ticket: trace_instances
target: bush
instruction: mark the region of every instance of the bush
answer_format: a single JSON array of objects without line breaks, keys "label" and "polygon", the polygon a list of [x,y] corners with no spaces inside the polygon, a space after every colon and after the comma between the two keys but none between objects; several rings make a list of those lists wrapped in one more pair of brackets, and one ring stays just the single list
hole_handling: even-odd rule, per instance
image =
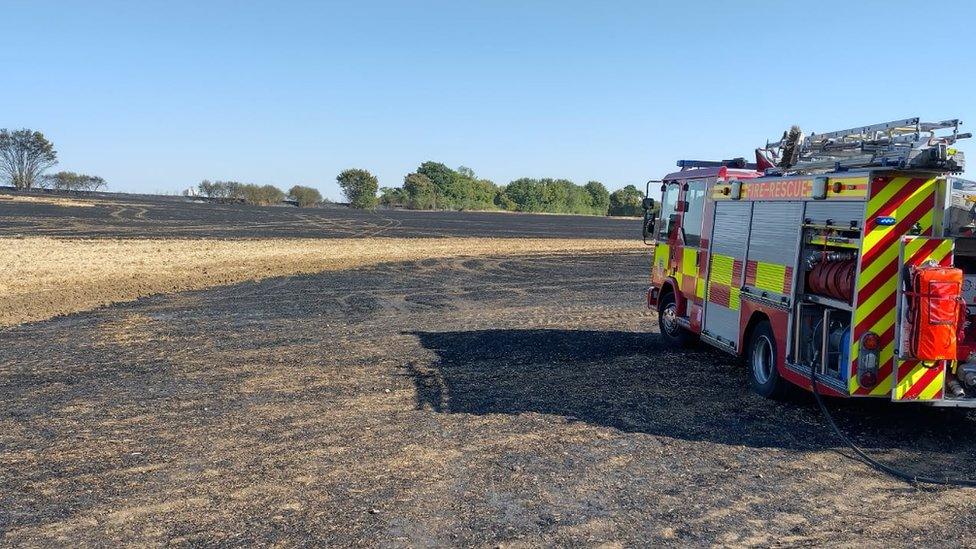
[{"label": "bush", "polygon": [[44,176],[44,184],[56,190],[87,191],[95,191],[102,187],[107,186],[105,180],[101,177],[75,173],[75,172],[62,171],[52,175]]},{"label": "bush", "polygon": [[288,192],[288,196],[297,202],[299,207],[308,207],[322,202],[323,198],[320,192],[316,189],[306,186],[294,185]]},{"label": "bush", "polygon": [[210,198],[240,201],[254,205],[272,205],[279,204],[285,197],[285,192],[272,185],[263,185],[247,184],[231,181],[214,181],[204,180],[198,185],[198,189],[201,194]]},{"label": "bush", "polygon": [[239,191],[245,202],[249,204],[265,206],[279,204],[285,199],[285,192],[272,185],[266,185],[260,186],[253,184],[245,184],[239,186]]},{"label": "bush", "polygon": [[377,203],[378,179],[366,170],[360,169],[348,169],[337,175],[337,181],[344,194],[349,201],[350,205],[355,208],[366,209],[375,207]]},{"label": "bush", "polygon": [[198,186],[198,190],[201,195],[211,198],[220,199],[243,199],[240,190],[242,184],[231,181],[217,181],[203,180]]}]

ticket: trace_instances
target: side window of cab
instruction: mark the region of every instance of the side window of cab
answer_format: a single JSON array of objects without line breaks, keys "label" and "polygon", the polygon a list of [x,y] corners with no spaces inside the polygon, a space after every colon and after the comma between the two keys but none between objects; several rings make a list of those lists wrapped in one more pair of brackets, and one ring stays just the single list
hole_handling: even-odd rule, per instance
[{"label": "side window of cab", "polygon": [[705,196],[708,185],[706,181],[702,180],[689,181],[687,190],[685,191],[683,213],[682,226],[684,237],[684,242],[685,246],[699,247],[700,243],[702,230],[705,200]]},{"label": "side window of cab", "polygon": [[659,242],[667,242],[673,234],[676,229],[678,222],[678,199],[680,191],[680,186],[676,181],[666,184],[662,197],[660,212],[660,219],[658,223],[658,232],[656,240]]}]

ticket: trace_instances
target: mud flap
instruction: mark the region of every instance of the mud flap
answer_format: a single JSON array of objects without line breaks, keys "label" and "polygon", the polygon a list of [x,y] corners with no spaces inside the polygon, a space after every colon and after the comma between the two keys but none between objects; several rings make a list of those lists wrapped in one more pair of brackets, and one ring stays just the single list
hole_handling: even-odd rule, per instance
[{"label": "mud flap", "polygon": [[908,302],[905,292],[910,268],[931,260],[943,266],[951,266],[953,261],[953,240],[949,238],[942,238],[918,236],[905,236],[900,241],[898,291],[898,306],[896,327],[897,341],[897,349],[893,371],[891,400],[897,402],[911,402],[940,401],[944,399],[947,369],[955,366],[955,361],[923,361],[911,356],[909,340],[911,333]]}]

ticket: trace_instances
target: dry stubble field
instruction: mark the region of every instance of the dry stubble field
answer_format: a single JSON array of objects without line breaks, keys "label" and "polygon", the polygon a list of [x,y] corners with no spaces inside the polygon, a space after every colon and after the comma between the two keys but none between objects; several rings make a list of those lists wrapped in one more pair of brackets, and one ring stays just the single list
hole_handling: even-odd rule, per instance
[{"label": "dry stubble field", "polygon": [[[344,269],[315,273],[329,261],[317,257],[301,273],[190,291],[165,292],[129,302],[0,329],[0,539],[6,544],[75,545],[166,544],[486,545],[490,546],[704,544],[795,545],[964,545],[972,542],[975,491],[917,488],[882,476],[851,459],[832,437],[810,401],[770,403],[748,393],[745,374],[730,357],[700,349],[678,353],[661,345],[653,317],[641,306],[647,259],[644,248],[616,237],[619,221],[579,236],[619,241],[603,251],[575,243],[568,249],[510,249],[494,240],[490,218],[473,214],[484,234],[451,233],[457,218],[433,216],[429,224],[403,214],[390,214],[409,235],[485,239],[484,251],[463,258],[451,253],[422,257],[436,243],[418,240],[418,255],[345,265]],[[917,471],[947,470],[968,475],[976,466],[973,418],[933,410],[858,403],[832,406],[843,427],[883,460]],[[71,248],[124,245],[104,238],[137,238],[132,247],[184,245],[140,240],[179,231],[191,221],[166,218],[148,204],[139,232],[111,215],[112,207],[63,207],[65,223],[90,240],[50,243]],[[215,223],[200,215],[195,226],[233,240],[247,223]],[[564,222],[516,216],[527,234],[565,231]],[[356,236],[389,224],[367,216],[341,225]],[[267,227],[301,222],[277,220],[293,212],[257,212],[251,216]],[[56,215],[37,215],[38,225],[57,231]],[[31,214],[13,215],[0,207],[24,233]],[[496,216],[497,232],[508,232],[507,216]],[[265,276],[235,275],[216,284]],[[244,239],[233,244],[261,248],[265,244]],[[203,241],[197,246],[221,248],[225,242]]]}]

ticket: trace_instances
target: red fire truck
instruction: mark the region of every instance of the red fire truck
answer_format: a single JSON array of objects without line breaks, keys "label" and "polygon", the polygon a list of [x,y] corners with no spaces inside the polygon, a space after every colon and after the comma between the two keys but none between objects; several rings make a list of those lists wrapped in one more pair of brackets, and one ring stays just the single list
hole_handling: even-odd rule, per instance
[{"label": "red fire truck", "polygon": [[[923,402],[938,406],[976,406],[976,240],[971,238],[976,210],[953,212],[951,176],[964,170],[964,159],[955,142],[971,135],[960,133],[958,119],[929,123],[915,118],[833,132],[804,135],[795,127],[756,152],[756,160],[679,161],[679,170],[648,184],[644,225],[644,241],[654,246],[647,305],[658,312],[662,338],[677,346],[700,341],[744,358],[754,390],[768,398],[782,397],[793,384],[810,390],[815,375],[819,393],[841,397],[885,397],[897,402]],[[660,200],[650,197],[660,188]]]}]

